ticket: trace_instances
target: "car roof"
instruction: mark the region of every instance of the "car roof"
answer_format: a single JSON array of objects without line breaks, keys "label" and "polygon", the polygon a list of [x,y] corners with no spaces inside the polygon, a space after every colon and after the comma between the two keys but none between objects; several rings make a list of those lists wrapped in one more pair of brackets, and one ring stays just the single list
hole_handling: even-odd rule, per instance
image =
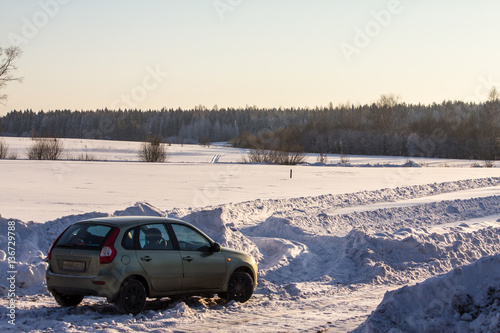
[{"label": "car roof", "polygon": [[121,216],[119,217],[108,217],[94,218],[80,221],[80,222],[93,223],[100,223],[120,227],[139,224],[148,223],[164,223],[168,222],[172,223],[173,222],[182,224],[191,225],[188,223],[177,219],[155,216]]}]

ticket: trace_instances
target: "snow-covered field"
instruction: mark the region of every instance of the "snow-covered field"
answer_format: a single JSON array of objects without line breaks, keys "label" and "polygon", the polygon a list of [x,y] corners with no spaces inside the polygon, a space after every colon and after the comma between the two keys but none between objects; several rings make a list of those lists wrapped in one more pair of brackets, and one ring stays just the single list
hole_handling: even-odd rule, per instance
[{"label": "snow-covered field", "polygon": [[[1,160],[0,227],[0,331],[71,332],[93,331],[118,332],[244,332],[327,332],[389,332],[447,332],[500,332],[500,168],[470,168],[475,161],[412,159],[425,167],[403,167],[407,158],[350,156],[349,166],[339,166],[339,156],[328,156],[327,165],[316,165],[316,155],[307,156],[308,165],[280,166],[239,164],[246,151],[217,145],[209,147],[171,145],[168,163],[151,164],[138,162],[136,151],[139,143],[89,140],[64,140],[68,161],[30,161],[25,159],[29,138],[3,138],[12,150],[18,152],[18,160]],[[259,286],[250,302],[222,304],[217,299],[151,300],[143,313],[135,317],[123,315],[101,298],[86,298],[79,307],[67,309],[60,308],[44,288],[45,256],[52,241],[66,226],[82,219],[96,216],[140,214],[169,216],[183,219],[198,226],[222,244],[252,253],[259,262]],[[8,225],[16,225],[16,326],[9,324]],[[91,154],[97,161],[73,161],[81,153]]]}]

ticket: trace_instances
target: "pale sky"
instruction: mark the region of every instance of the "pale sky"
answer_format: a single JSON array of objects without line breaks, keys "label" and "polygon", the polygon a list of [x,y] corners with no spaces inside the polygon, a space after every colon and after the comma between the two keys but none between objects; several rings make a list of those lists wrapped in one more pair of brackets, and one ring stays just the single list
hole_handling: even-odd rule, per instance
[{"label": "pale sky", "polygon": [[127,0],[0,0],[0,47],[18,44],[23,52],[18,62],[18,74],[24,77],[24,83],[12,83],[3,91],[10,96],[5,105],[0,105],[0,116],[12,110],[52,110],[56,109],[89,110],[108,108],[139,108],[143,110],[180,107],[185,109],[197,106],[242,107],[246,105],[262,107],[311,107],[350,102],[363,104],[374,102],[382,94],[393,93],[401,96],[403,102],[428,104],[445,100],[484,101],[491,86],[500,87],[500,2],[492,0],[422,0],[416,1],[376,0]]}]

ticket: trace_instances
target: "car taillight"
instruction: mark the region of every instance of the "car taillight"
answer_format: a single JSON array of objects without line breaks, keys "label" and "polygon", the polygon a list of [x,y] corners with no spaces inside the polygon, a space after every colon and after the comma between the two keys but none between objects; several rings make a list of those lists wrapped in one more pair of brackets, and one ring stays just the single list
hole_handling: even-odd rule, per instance
[{"label": "car taillight", "polygon": [[117,251],[114,247],[114,243],[119,233],[119,229],[115,228],[105,242],[101,250],[100,257],[100,263],[102,264],[107,263],[111,263],[114,259],[116,255]]},{"label": "car taillight", "polygon": [[61,237],[71,225],[69,226],[61,233],[59,235],[56,239],[51,245],[49,248],[47,255],[47,258],[50,262],[51,254],[52,250],[54,246],[58,241]]}]

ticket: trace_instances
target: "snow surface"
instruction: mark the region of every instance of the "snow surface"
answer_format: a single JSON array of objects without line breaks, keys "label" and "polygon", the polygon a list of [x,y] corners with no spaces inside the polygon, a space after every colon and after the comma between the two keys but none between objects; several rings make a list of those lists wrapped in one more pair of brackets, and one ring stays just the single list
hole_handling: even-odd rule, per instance
[{"label": "snow surface", "polygon": [[355,331],[362,332],[437,332],[446,330],[450,332],[498,332],[500,328],[500,255],[480,259],[471,265],[456,268],[448,274],[432,278],[416,285],[406,287],[386,293],[382,302],[363,325]]},{"label": "snow surface", "polygon": [[[95,162],[66,160],[50,161],[26,161],[26,149],[33,142],[28,138],[3,138],[11,150],[17,152],[18,160],[1,160],[0,167],[2,192],[0,196],[0,212],[3,217],[11,217],[26,221],[43,222],[71,214],[83,214],[90,211],[97,211],[111,214],[117,209],[130,206],[139,201],[144,201],[166,210],[178,207],[201,207],[260,199],[290,198],[328,194],[339,194],[425,184],[446,182],[474,178],[499,177],[500,170],[496,168],[473,168],[469,166],[482,161],[416,159],[419,163],[433,167],[399,167],[406,163],[407,158],[371,156],[350,156],[350,167],[342,167],[301,165],[297,166],[253,165],[236,163],[245,156],[246,150],[230,148],[217,145],[206,147],[187,145],[174,145],[167,147],[170,155],[167,163],[138,163],[137,142],[67,139],[63,141],[66,149],[65,157],[73,158],[86,153],[95,157]],[[339,164],[339,155],[328,155],[328,163]],[[317,156],[312,154],[307,157],[307,162],[314,164]],[[376,165],[384,165],[393,167],[372,167]],[[293,172],[290,180],[290,168]]]},{"label": "snow surface", "polygon": [[[472,161],[418,160],[422,168],[402,168],[407,159],[387,157],[350,157],[351,167],[336,166],[338,156],[329,156],[332,165],[322,166],[305,165],[293,167],[293,179],[289,178],[289,167],[237,164],[246,151],[224,147],[171,146],[169,162],[157,164],[138,163],[135,150],[139,143],[89,140],[65,140],[65,145],[75,153],[86,151],[108,161],[28,161],[21,156],[31,141],[24,138],[4,138],[19,155],[19,160],[1,160],[0,229],[0,331],[32,332],[176,332],[180,331],[251,332],[347,332],[500,332],[500,221],[500,171],[495,168],[470,168]],[[102,298],[87,297],[79,307],[61,309],[47,292],[45,285],[46,253],[51,243],[68,225],[86,218],[112,215],[158,215],[180,218],[196,225],[221,244],[251,253],[259,263],[259,284],[253,298],[245,304],[232,302],[225,304],[218,298],[206,299],[196,298],[151,300],[144,311],[136,317],[121,314]],[[8,324],[7,226],[9,222],[15,221],[17,269],[16,326]],[[307,161],[313,164],[315,158],[312,154]]]}]

